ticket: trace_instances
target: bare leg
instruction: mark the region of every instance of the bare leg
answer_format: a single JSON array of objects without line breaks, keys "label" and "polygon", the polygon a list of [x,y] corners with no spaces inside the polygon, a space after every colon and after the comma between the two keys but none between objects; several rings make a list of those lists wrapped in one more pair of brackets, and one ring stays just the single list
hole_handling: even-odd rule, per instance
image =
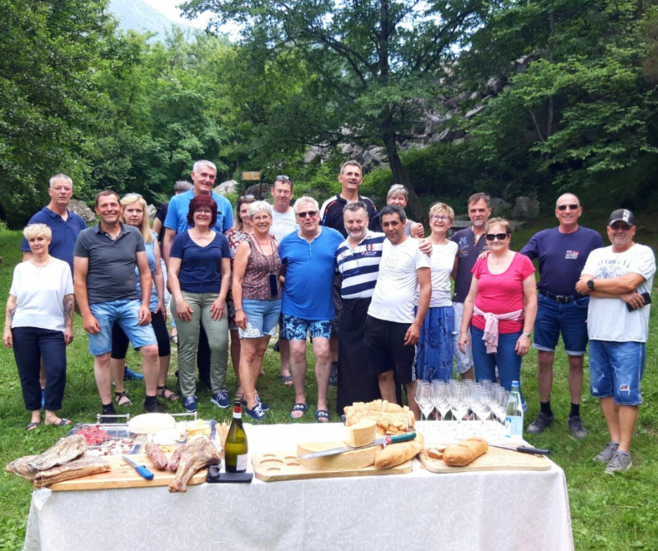
[{"label": "bare leg", "polygon": [[42,357],[40,360],[40,385],[42,390],[45,390],[46,386],[46,375],[44,362]]},{"label": "bare leg", "polygon": [[474,369],[472,366],[469,370],[461,374],[462,378],[462,380],[475,380]]},{"label": "bare leg", "polygon": [[110,358],[109,364],[111,377],[115,384],[115,392],[121,393],[125,391],[124,384],[124,373],[126,365],[125,359],[118,359]]},{"label": "bare leg", "polygon": [[414,414],[416,420],[420,420],[420,410],[418,405],[415,400],[415,393],[416,381],[409,383],[405,384],[406,388],[409,407]]},{"label": "bare leg", "polygon": [[[538,353],[538,370],[537,374],[539,395],[540,402],[550,402],[553,379],[553,372],[554,352],[542,351],[541,349]],[[581,386],[582,384],[582,377],[581,379]]]},{"label": "bare leg", "polygon": [[264,355],[266,351],[270,337],[265,336],[255,339],[243,339],[242,344],[242,348],[240,370],[241,381],[243,381],[244,396],[247,403],[247,407],[252,410],[257,404],[256,398],[257,394],[255,386],[262,364]]},{"label": "bare leg", "polygon": [[634,429],[639,412],[639,408],[636,406],[628,406],[622,405],[618,407],[619,416],[620,436],[618,441],[619,445],[618,451],[630,453],[630,446]]},{"label": "bare leg", "polygon": [[154,344],[142,347],[140,350],[143,360],[142,368],[144,377],[146,394],[148,396],[156,396],[157,392],[157,386],[160,368],[158,353],[158,346]]},{"label": "bare leg", "polygon": [[[258,339],[256,345],[256,355],[252,367],[253,371],[252,372],[254,379],[254,384],[258,381],[258,377],[262,374],[263,370],[263,359],[268,347],[270,336],[266,335]],[[258,395],[257,391],[255,395]]]},{"label": "bare leg", "polygon": [[378,379],[380,391],[383,400],[386,400],[392,403],[397,403],[396,389],[395,388],[394,374],[393,369],[385,372],[378,375]]},{"label": "bare leg", "polygon": [[[306,340],[296,340],[292,341],[288,341],[290,346],[290,368],[293,380],[295,391],[295,403],[306,403],[305,390],[305,380],[307,368],[306,359]],[[297,419],[303,416],[303,412],[299,411],[292,416]]]},{"label": "bare leg", "polygon": [[610,436],[612,442],[620,442],[621,435],[621,431],[619,417],[619,406],[615,403],[613,397],[608,397],[600,399],[601,407],[606,421]]},{"label": "bare leg", "polygon": [[317,337],[313,339],[313,349],[315,357],[315,369],[318,391],[318,395],[317,410],[328,410],[327,403],[327,394],[329,383],[329,379],[331,368],[331,360],[330,343],[328,339]]},{"label": "bare leg", "polygon": [[290,367],[290,355],[291,357],[290,341],[279,338],[279,348],[281,360],[281,366],[280,370],[281,376],[288,376],[291,374]]},{"label": "bare leg", "polygon": [[576,404],[580,404],[583,382],[583,356],[568,356],[569,368],[568,380],[571,398],[571,403]]},{"label": "bare leg", "polygon": [[109,351],[108,353],[94,357],[94,370],[95,378],[100,397],[103,405],[112,404],[111,387],[110,356]]}]

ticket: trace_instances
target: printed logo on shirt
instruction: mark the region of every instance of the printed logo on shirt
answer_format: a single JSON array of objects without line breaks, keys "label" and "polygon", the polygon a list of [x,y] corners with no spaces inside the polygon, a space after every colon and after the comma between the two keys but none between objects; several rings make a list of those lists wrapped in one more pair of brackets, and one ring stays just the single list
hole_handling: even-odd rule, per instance
[{"label": "printed logo on shirt", "polygon": [[565,259],[572,259],[577,260],[579,256],[579,251],[569,250],[567,250],[565,255]]},{"label": "printed logo on shirt", "polygon": [[458,244],[459,250],[459,255],[460,257],[464,257],[468,256],[468,246],[469,248],[467,237],[463,236],[464,237],[460,237]]},{"label": "printed logo on shirt", "polygon": [[375,256],[379,253],[375,249],[374,244],[370,243],[365,246],[365,247],[362,253],[362,256]]},{"label": "printed logo on shirt", "polygon": [[399,256],[396,254],[390,254],[385,258],[386,266],[390,268],[393,268],[397,267],[400,261]]}]

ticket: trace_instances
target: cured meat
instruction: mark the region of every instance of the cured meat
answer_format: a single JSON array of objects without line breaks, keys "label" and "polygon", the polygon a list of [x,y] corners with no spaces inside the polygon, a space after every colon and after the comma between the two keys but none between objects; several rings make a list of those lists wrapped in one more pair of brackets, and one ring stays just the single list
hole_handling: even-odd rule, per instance
[{"label": "cured meat", "polygon": [[188,445],[182,454],[176,475],[169,485],[169,492],[179,492],[183,493],[187,491],[187,482],[199,471],[207,466],[221,463],[220,451],[216,444],[211,441],[207,436],[201,436]]},{"label": "cured meat", "polygon": [[183,444],[176,449],[173,453],[169,460],[167,467],[169,471],[175,472],[177,471],[182,453],[185,451],[186,445]]},{"label": "cured meat", "polygon": [[147,443],[145,448],[147,455],[153,464],[156,469],[162,471],[166,470],[168,463],[168,461],[165,455],[157,444],[153,443]]},{"label": "cured meat", "polygon": [[34,469],[29,466],[29,462],[33,460],[39,456],[34,455],[32,456],[25,456],[20,458],[13,461],[7,465],[5,470],[28,480],[32,481],[36,472]]},{"label": "cured meat", "polygon": [[51,469],[39,472],[34,476],[33,483],[34,488],[48,487],[59,482],[110,471],[112,466],[104,459],[93,457],[85,457],[51,468]]},{"label": "cured meat", "polygon": [[76,434],[60,439],[56,444],[28,463],[28,467],[37,471],[44,471],[73,460],[81,456],[87,449],[87,441],[84,435]]}]

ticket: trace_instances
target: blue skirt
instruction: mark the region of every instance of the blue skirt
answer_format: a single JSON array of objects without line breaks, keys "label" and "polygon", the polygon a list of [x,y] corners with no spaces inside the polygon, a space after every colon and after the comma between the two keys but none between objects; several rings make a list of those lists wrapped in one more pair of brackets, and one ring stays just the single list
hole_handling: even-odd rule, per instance
[{"label": "blue skirt", "polygon": [[446,381],[452,378],[453,366],[453,336],[454,314],[452,306],[429,308],[422,326],[419,340],[417,345],[416,362],[417,379],[428,380],[440,379]]}]

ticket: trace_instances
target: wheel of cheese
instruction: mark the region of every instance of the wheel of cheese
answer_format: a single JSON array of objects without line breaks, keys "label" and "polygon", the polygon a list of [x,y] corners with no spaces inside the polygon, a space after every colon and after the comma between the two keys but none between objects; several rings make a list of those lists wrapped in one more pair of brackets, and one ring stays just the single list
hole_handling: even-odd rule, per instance
[{"label": "wheel of cheese", "polygon": [[298,456],[302,455],[326,450],[339,447],[345,446],[345,442],[315,442],[309,443],[298,444],[297,449],[298,460],[300,464],[312,469],[319,470],[350,470],[364,468],[374,464],[375,455],[383,446],[374,446],[366,448],[333,455],[320,457],[312,459],[304,459]]},{"label": "wheel of cheese", "polygon": [[176,424],[175,418],[169,414],[159,413],[148,413],[139,415],[131,419],[128,424],[129,431],[135,434],[154,434],[163,429],[171,429],[175,428]]},{"label": "wheel of cheese", "polygon": [[377,425],[375,419],[361,419],[359,422],[352,426],[346,427],[346,443],[352,447],[359,447],[366,446],[373,443],[377,435],[376,431]]}]

